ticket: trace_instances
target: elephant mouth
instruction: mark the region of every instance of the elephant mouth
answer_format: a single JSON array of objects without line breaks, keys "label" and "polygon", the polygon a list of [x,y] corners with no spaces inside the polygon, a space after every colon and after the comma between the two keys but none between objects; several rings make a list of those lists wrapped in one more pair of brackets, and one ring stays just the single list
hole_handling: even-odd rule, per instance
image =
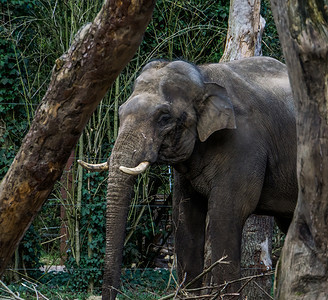
[{"label": "elephant mouth", "polygon": [[179,145],[177,144],[173,147],[170,145],[163,144],[160,148],[158,155],[157,162],[160,164],[168,164],[170,165],[180,163],[185,161],[190,157],[191,153],[190,149],[193,149],[193,145],[187,145],[187,147],[184,147],[183,144]]}]

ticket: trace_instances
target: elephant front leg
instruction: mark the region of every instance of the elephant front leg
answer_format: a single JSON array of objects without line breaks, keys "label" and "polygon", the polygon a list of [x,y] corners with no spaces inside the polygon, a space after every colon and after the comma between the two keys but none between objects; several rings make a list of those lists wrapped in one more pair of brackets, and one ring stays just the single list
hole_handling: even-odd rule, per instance
[{"label": "elephant front leg", "polygon": [[240,269],[241,251],[241,242],[243,222],[239,212],[233,211],[231,206],[220,203],[216,200],[214,205],[210,198],[209,203],[208,213],[206,221],[206,227],[204,259],[204,268],[206,269],[221,259],[223,261],[216,266],[215,266],[212,271],[205,276],[203,282],[204,286],[219,286],[223,294],[228,293],[236,293],[241,285],[239,283],[231,284],[228,283],[240,278],[241,273]]},{"label": "elephant front leg", "polygon": [[[177,267],[179,282],[186,284],[192,280],[203,271],[204,263],[205,224],[207,208],[207,201],[194,191],[185,179],[175,175],[175,182],[173,198],[173,217],[175,232],[175,248],[177,259]],[[200,280],[189,287],[201,287],[202,281]]]},{"label": "elephant front leg", "polygon": [[[214,220],[214,222],[209,220],[206,227],[206,238],[204,256],[204,270],[220,260],[221,262],[213,268],[214,269],[203,278],[204,286],[220,286],[222,290],[223,285],[239,278],[241,273],[240,269],[241,249],[241,226],[237,226],[232,220],[226,220],[222,221]],[[237,292],[239,284],[228,284],[224,292]]]}]

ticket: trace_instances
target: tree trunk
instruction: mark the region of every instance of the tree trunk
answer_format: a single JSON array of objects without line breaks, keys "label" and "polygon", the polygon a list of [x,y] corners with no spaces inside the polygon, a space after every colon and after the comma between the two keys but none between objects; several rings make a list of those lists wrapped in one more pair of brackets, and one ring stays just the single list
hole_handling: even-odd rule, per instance
[{"label": "tree trunk", "polygon": [[51,191],[56,180],[60,177],[67,160],[81,133],[87,121],[110,86],[123,68],[133,56],[142,39],[143,34],[150,19],[155,1],[151,0],[127,1],[107,0],[93,22],[88,24],[79,31],[70,48],[66,53],[56,60],[49,87],[37,111],[28,133],[24,139],[21,147],[8,172],[2,181],[0,187],[0,274],[2,274],[10,257],[27,229]]},{"label": "tree trunk", "polygon": [[260,0],[231,0],[230,3],[229,14],[228,29],[224,53],[221,58],[221,62],[241,59],[247,57],[261,55],[261,47],[262,35],[266,21],[260,16]]},{"label": "tree trunk", "polygon": [[327,27],[328,11],[326,1],[297,1],[272,0],[272,8],[288,69],[291,84],[298,111],[297,131],[298,137],[298,157],[297,166],[299,190],[298,203],[294,214],[294,218],[287,235],[277,271],[275,295],[277,299],[327,299],[328,283],[328,262],[327,258],[328,242],[328,224],[327,220],[328,212],[328,126],[327,122],[328,88],[328,35]]},{"label": "tree trunk", "polygon": [[[265,216],[251,215],[247,220],[244,226],[242,242],[242,261],[241,265],[242,271],[242,277],[245,277],[263,274],[272,270],[272,261],[271,257],[272,249],[272,240],[274,220],[273,217]],[[267,295],[271,295],[272,285],[272,276],[262,276],[254,279],[247,284],[241,293],[248,298],[246,299],[253,300],[268,299]]]},{"label": "tree trunk", "polygon": [[[243,58],[262,54],[261,47],[262,36],[265,25],[265,21],[260,15],[260,0],[254,0],[250,1],[244,0],[235,0],[230,2],[229,21],[229,25],[225,48],[221,61],[239,60]],[[273,221],[273,217],[251,215],[244,225],[242,239],[242,254],[241,259],[242,277],[257,275],[272,269],[271,252],[272,247]],[[266,293],[270,294],[272,286],[272,280],[270,276],[258,278],[244,288],[243,293],[249,300],[267,299]]]}]

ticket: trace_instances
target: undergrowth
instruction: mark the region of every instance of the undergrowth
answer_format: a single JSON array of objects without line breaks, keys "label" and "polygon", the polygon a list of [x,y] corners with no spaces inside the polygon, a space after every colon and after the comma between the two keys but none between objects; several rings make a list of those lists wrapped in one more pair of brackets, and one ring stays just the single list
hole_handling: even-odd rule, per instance
[{"label": "undergrowth", "polygon": [[[13,283],[5,287],[0,282],[0,299],[15,299],[13,295],[14,293],[18,300],[20,298],[27,300],[42,299],[77,299],[81,300],[88,299],[96,299],[91,296],[100,296],[101,292],[100,288],[96,289],[91,293],[86,290],[80,292],[70,289],[70,281],[76,277],[68,272],[50,272],[45,274],[37,281],[31,279]],[[122,275],[122,284],[120,292],[118,294],[118,299],[133,299],[135,300],[158,299],[173,291],[176,287],[176,281],[175,276],[169,269],[125,269]]]}]

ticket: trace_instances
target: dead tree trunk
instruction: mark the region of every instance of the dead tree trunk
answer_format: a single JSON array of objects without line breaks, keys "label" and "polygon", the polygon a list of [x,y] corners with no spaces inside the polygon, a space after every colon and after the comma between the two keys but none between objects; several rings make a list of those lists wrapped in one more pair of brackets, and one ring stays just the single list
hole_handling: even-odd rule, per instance
[{"label": "dead tree trunk", "polygon": [[252,0],[248,1],[244,0],[231,0],[230,3],[229,14],[228,29],[224,53],[223,54],[220,61],[228,61],[241,59],[247,57],[261,55],[261,47],[262,35],[266,21],[260,16],[260,8],[261,0]]},{"label": "dead tree trunk", "polygon": [[88,24],[79,31],[70,48],[66,53],[56,60],[49,87],[36,113],[30,129],[23,141],[22,145],[9,170],[0,185],[0,274],[2,274],[8,261],[22,237],[51,191],[56,180],[60,178],[65,164],[87,121],[106,92],[117,76],[134,54],[142,39],[143,34],[150,19],[155,1],[151,0],[130,1],[107,0],[93,22]]},{"label": "dead tree trunk", "polygon": [[[221,61],[237,60],[243,58],[262,54],[261,47],[262,36],[265,25],[265,21],[260,15],[260,0],[254,0],[250,1],[242,0],[235,0],[230,2],[229,21],[229,25],[225,49]],[[242,241],[242,255],[241,259],[242,273],[242,277],[257,275],[272,269],[271,255],[273,227],[274,222],[272,217],[251,215],[244,225]],[[249,300],[268,299],[263,290],[270,295],[272,284],[271,276],[258,278],[246,286],[243,290],[243,293]]]},{"label": "dead tree trunk", "polygon": [[299,190],[299,195],[293,221],[289,229],[277,270],[275,295],[277,299],[327,299],[328,283],[328,235],[328,120],[328,23],[328,15],[327,2],[314,0],[304,1],[295,0],[291,1],[279,0],[272,0],[272,8],[288,69],[292,89],[298,112],[297,130],[298,138],[298,157],[297,166]]}]

